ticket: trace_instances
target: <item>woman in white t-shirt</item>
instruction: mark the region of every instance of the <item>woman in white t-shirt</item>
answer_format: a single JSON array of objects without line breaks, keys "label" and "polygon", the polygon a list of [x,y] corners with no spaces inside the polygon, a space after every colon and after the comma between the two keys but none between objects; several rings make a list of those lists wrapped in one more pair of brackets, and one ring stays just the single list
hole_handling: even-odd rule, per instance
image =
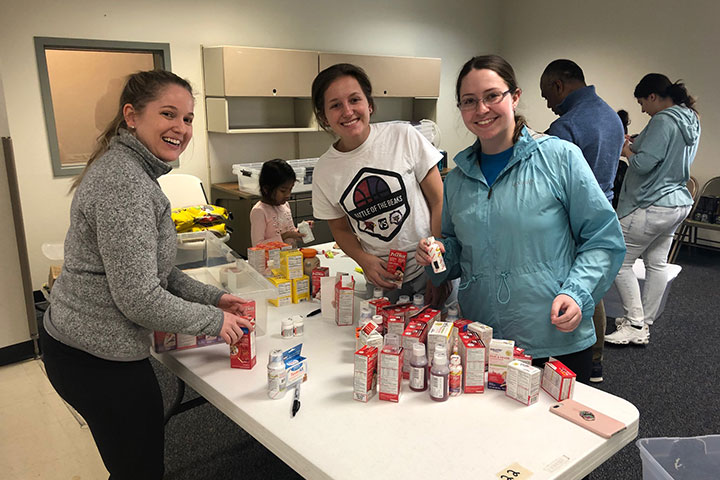
[{"label": "woman in white t-shirt", "polygon": [[[424,291],[428,283],[422,267],[416,264],[413,253],[420,239],[432,235],[439,236],[441,231],[442,181],[437,165],[443,155],[410,125],[400,123],[370,124],[370,118],[375,108],[370,80],[362,69],[350,64],[336,64],[320,72],[312,84],[312,103],[317,120],[324,129],[335,134],[339,138],[319,160],[313,174],[313,209],[315,218],[327,220],[334,237],[340,248],[361,266],[369,284],[383,288],[391,300],[401,294],[412,294]],[[396,275],[386,270],[390,250],[409,252],[402,286],[395,285]],[[441,301],[439,289],[426,290],[426,303],[433,304]]]}]

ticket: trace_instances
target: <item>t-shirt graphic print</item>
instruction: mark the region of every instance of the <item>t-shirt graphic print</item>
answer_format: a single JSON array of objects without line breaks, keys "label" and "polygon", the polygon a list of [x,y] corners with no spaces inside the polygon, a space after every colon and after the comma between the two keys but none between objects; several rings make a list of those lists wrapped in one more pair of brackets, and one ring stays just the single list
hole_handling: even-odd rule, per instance
[{"label": "t-shirt graphic print", "polygon": [[405,185],[400,174],[394,172],[369,167],[365,167],[359,171],[342,194],[340,198],[340,204],[349,217],[352,228],[358,233],[363,233],[387,242],[391,241],[399,232],[409,215],[411,210]]}]

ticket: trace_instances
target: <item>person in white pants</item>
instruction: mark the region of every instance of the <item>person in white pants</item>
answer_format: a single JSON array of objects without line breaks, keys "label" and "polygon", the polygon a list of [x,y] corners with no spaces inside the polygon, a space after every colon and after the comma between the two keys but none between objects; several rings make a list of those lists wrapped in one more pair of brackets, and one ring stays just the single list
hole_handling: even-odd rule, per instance
[{"label": "person in white pants", "polygon": [[[667,281],[667,257],[675,231],[691,210],[693,199],[686,187],[690,175],[689,171],[697,150],[701,130],[694,98],[690,96],[683,83],[672,83],[665,75],[652,73],[645,76],[636,87],[634,94],[643,111],[651,116],[650,122],[636,138],[627,137],[622,153],[628,159],[629,165],[622,187],[617,211],[627,248],[625,259],[615,281],[623,304],[624,316],[615,332],[605,337],[606,342],[616,344],[648,344],[650,335],[649,328],[656,318]],[[646,279],[642,295],[632,267],[638,257],[642,257],[646,267]]]}]

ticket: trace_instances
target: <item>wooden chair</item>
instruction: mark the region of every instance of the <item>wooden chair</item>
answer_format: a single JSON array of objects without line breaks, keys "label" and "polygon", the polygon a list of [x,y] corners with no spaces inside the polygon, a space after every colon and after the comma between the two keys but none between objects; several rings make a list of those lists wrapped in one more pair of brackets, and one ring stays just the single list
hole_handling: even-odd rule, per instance
[{"label": "wooden chair", "polygon": [[[688,189],[693,197],[694,203],[692,210],[686,219],[677,230],[668,258],[668,263],[674,263],[681,247],[683,243],[687,243],[696,247],[698,238],[697,233],[698,229],[704,229],[720,231],[720,224],[715,224],[693,220],[694,215],[698,199],[704,196],[720,196],[720,177],[714,177],[707,182],[698,193],[697,184],[697,180],[692,176],[687,185]],[[713,240],[700,238],[704,241],[714,242]]]}]

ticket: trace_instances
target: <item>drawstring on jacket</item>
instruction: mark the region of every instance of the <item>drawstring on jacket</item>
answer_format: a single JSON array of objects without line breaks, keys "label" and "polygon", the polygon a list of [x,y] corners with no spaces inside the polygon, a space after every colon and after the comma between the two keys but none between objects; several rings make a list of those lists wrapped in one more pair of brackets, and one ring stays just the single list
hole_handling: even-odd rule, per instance
[{"label": "drawstring on jacket", "polygon": [[[511,297],[510,292],[509,286],[507,282],[507,277],[510,276],[510,272],[501,272],[500,275],[501,279],[496,296],[498,302],[504,305],[509,302]],[[507,291],[507,298],[504,300],[501,299],[500,296],[503,286],[504,286]]]}]

